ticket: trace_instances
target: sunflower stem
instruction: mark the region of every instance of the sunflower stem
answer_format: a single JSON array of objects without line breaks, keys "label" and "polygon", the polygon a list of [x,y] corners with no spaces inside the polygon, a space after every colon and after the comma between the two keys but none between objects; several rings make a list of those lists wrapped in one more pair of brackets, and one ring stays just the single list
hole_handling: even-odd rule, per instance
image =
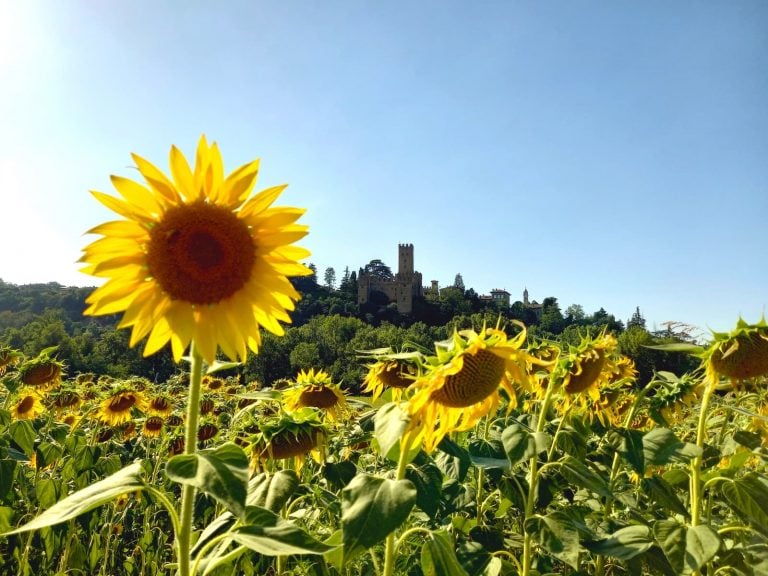
[{"label": "sunflower stem", "polygon": [[[407,432],[401,439],[400,446],[400,451],[396,476],[397,481],[404,479],[407,467],[409,454],[411,446],[411,432]],[[395,549],[395,532],[394,530],[386,537],[385,546],[385,552],[383,576],[392,576],[394,573]]]},{"label": "sunflower stem", "polygon": [[[529,488],[527,497],[523,530],[524,531],[523,554],[523,563],[521,576],[527,576],[530,574],[532,562],[532,534],[525,528],[525,521],[533,516],[537,491],[538,469],[538,452],[531,457],[529,467],[530,473]],[[537,418],[535,431],[537,434],[542,432],[546,423],[546,419],[556,386],[551,381],[544,398]]]},{"label": "sunflower stem", "polygon": [[[697,455],[691,462],[690,490],[691,498],[691,526],[698,526],[701,522],[701,475],[702,455]],[[703,451],[706,435],[706,424],[708,413],[708,408],[711,397],[716,387],[716,381],[707,382],[702,398],[701,405],[699,409],[699,417],[697,429],[696,443],[697,447]]]},{"label": "sunflower stem", "polygon": [[[197,351],[193,340],[190,346],[191,365],[190,370],[190,383],[186,419],[184,455],[190,455],[196,452],[203,363],[202,357]],[[190,568],[191,562],[190,554],[191,548],[191,539],[195,494],[195,487],[185,484],[182,488],[182,493],[180,515],[180,530],[177,536],[177,548],[179,576],[191,576]]]}]

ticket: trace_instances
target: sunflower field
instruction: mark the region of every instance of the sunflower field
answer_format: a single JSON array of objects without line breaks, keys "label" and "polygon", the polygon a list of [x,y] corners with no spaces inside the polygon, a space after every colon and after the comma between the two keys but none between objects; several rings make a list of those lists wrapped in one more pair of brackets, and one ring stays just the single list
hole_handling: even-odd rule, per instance
[{"label": "sunflower field", "polygon": [[0,575],[309,575],[324,576],[599,575],[768,575],[768,323],[739,321],[731,333],[716,333],[704,344],[667,345],[666,350],[695,356],[699,368],[683,375],[660,370],[644,383],[610,332],[584,333],[576,345],[534,338],[521,323],[467,326],[428,349],[415,345],[358,351],[367,374],[363,382],[335,382],[323,365],[299,371],[293,378],[270,382],[244,381],[236,374],[239,363],[260,350],[262,329],[280,337],[299,296],[288,278],[307,274],[306,250],[292,245],[307,233],[300,209],[272,206],[284,186],[253,193],[259,161],[244,165],[225,177],[219,148],[201,138],[193,166],[174,146],[170,154],[170,178],[140,156],[133,156],[144,183],[112,177],[120,198],[94,191],[95,197],[122,218],[91,229],[99,238],[83,249],[84,270],[106,281],[89,296],[87,314],[122,314],[120,324],[147,356],[169,346],[181,371],[165,382],[69,372],[52,347],[31,358],[8,346],[0,350]]}]

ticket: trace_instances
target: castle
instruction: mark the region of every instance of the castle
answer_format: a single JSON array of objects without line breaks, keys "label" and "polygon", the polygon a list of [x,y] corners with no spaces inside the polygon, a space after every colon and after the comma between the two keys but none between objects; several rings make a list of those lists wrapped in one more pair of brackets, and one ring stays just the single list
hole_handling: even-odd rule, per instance
[{"label": "castle", "polygon": [[414,270],[414,249],[413,244],[398,244],[398,270],[393,279],[387,280],[374,277],[367,273],[360,274],[357,280],[358,284],[358,304],[364,304],[368,302],[372,292],[378,291],[386,295],[390,302],[396,303],[398,312],[402,314],[410,314],[413,309],[413,298],[423,296],[422,274]]}]

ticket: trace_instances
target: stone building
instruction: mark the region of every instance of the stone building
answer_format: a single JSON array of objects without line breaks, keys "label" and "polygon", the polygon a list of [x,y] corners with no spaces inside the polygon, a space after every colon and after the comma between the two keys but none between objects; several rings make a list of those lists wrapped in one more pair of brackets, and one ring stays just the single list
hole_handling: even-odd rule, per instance
[{"label": "stone building", "polygon": [[422,274],[414,270],[414,249],[413,244],[398,244],[398,270],[391,281],[374,277],[366,273],[361,273],[358,277],[358,304],[364,304],[369,301],[372,292],[379,292],[385,295],[390,302],[396,303],[398,312],[402,314],[410,314],[413,309],[413,298],[423,296]]}]

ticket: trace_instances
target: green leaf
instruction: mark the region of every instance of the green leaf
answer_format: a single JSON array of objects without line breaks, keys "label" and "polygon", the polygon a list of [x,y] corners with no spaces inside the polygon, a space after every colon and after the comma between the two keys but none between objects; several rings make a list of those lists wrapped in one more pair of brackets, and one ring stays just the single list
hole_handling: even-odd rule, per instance
[{"label": "green leaf", "polygon": [[629,464],[636,473],[642,475],[645,471],[645,460],[643,446],[643,433],[637,430],[623,429],[616,429],[608,431],[607,438],[610,443]]},{"label": "green leaf", "polygon": [[646,494],[656,503],[666,510],[688,517],[689,515],[687,508],[680,500],[675,492],[674,488],[661,477],[657,476],[647,478],[642,478],[641,483],[642,491]]},{"label": "green leaf", "polygon": [[234,541],[261,554],[269,556],[276,556],[296,554],[325,554],[334,548],[319,541],[293,523],[283,519],[271,511],[257,506],[247,506],[245,514],[245,525],[234,528],[228,533]]},{"label": "green leaf", "polygon": [[533,533],[541,546],[551,555],[574,568],[578,568],[580,551],[579,534],[570,517],[562,511],[556,511],[546,516],[536,516],[525,521],[526,532]]},{"label": "green leaf", "polygon": [[371,547],[381,541],[406,520],[416,500],[417,492],[411,480],[395,480],[385,479],[366,474],[358,474],[341,493],[342,522],[345,563],[356,554]]},{"label": "green leaf", "polygon": [[733,439],[739,444],[748,448],[753,451],[762,445],[762,438],[761,434],[744,430],[737,430],[733,435]]},{"label": "green leaf", "polygon": [[424,576],[469,576],[459,562],[454,551],[455,547],[451,537],[446,531],[431,531],[427,540],[422,547],[421,554],[421,569]]},{"label": "green leaf", "polygon": [[587,464],[571,456],[565,456],[560,463],[560,472],[571,483],[589,490],[594,493],[604,497],[612,497],[613,494],[604,478],[590,469]]},{"label": "green leaf", "polygon": [[245,509],[249,473],[248,464],[248,458],[244,451],[233,443],[226,443],[211,451],[205,451],[195,454],[188,454],[175,456],[169,460],[166,466],[166,475],[173,481],[186,485],[191,485],[208,494],[224,505],[237,516],[241,516]]},{"label": "green leaf", "polygon": [[120,495],[125,493],[144,489],[145,485],[142,479],[142,467],[140,462],[136,462],[112,475],[85,488],[59,501],[50,508],[26,524],[12,531],[6,533],[6,535],[39,529],[43,527],[51,526],[76,517],[108,502]]},{"label": "green leaf", "polygon": [[323,467],[323,477],[336,489],[341,489],[349,483],[356,474],[357,469],[354,463],[348,460],[335,463],[331,462],[326,463]]},{"label": "green leaf", "polygon": [[61,488],[61,481],[57,479],[47,478],[41,478],[35,485],[35,491],[37,500],[42,508],[49,508],[55,504],[59,500]]},{"label": "green leaf", "polygon": [[694,444],[688,443],[684,443],[677,438],[672,431],[666,428],[655,428],[643,435],[643,447],[645,462],[650,465],[664,465],[672,462],[689,463],[692,458],[701,455],[702,450]]},{"label": "green leaf", "polygon": [[748,522],[751,526],[764,535],[768,537],[768,479],[763,475],[751,472],[741,478],[731,481],[721,483],[721,492],[730,506],[742,519]]},{"label": "green leaf", "polygon": [[408,425],[409,419],[407,415],[399,407],[398,403],[388,403],[381,407],[376,413],[374,420],[374,435],[379,447],[380,454],[385,457],[389,457],[393,456],[392,452],[399,447],[400,441]]},{"label": "green leaf", "polygon": [[646,345],[642,346],[645,348],[669,352],[684,352],[692,354],[699,354],[705,350],[702,347],[697,345],[686,343],[668,343],[670,344],[650,345]]},{"label": "green leaf", "polygon": [[4,506],[0,506],[0,533],[3,533],[12,528],[12,521],[14,514],[14,508]]},{"label": "green leaf", "polygon": [[212,364],[206,368],[206,374],[212,374],[219,371],[236,368],[242,364],[239,362],[232,362],[230,361],[226,362],[222,362],[218,360],[214,360],[213,364]]},{"label": "green leaf", "polygon": [[37,434],[32,424],[29,420],[18,420],[11,423],[8,430],[11,438],[16,444],[30,459],[34,453],[34,445]]},{"label": "green leaf", "polygon": [[406,470],[406,478],[414,484],[417,492],[416,505],[430,517],[434,519],[439,509],[440,500],[442,491],[442,474],[437,466],[429,462],[417,467],[410,464]]},{"label": "green leaf", "polygon": [[686,565],[692,571],[698,570],[716,555],[721,545],[720,537],[712,528],[706,525],[697,525],[688,529],[686,536]]},{"label": "green leaf", "polygon": [[277,513],[282,509],[299,485],[299,479],[296,473],[291,470],[282,470],[272,474],[262,473],[250,480],[248,491],[247,504],[262,507]]},{"label": "green leaf", "polygon": [[646,551],[653,546],[653,541],[650,528],[644,525],[632,525],[620,529],[611,536],[607,538],[584,543],[585,547],[595,553],[613,557],[626,561]]},{"label": "green leaf", "polygon": [[9,497],[13,485],[18,464],[17,460],[5,459],[0,461],[0,502],[4,501]]},{"label": "green leaf", "polygon": [[445,436],[438,445],[438,453],[434,457],[434,462],[445,476],[455,479],[459,482],[463,482],[471,465],[471,459],[468,451],[449,438]]},{"label": "green leaf", "polygon": [[685,525],[672,518],[656,521],[653,527],[653,533],[656,540],[676,574],[682,574],[685,566],[686,540],[686,529]]},{"label": "green leaf", "polygon": [[502,441],[506,455],[512,467],[522,461],[530,458],[536,454],[536,443],[534,438],[528,429],[519,424],[513,424],[505,428],[502,434]]}]

